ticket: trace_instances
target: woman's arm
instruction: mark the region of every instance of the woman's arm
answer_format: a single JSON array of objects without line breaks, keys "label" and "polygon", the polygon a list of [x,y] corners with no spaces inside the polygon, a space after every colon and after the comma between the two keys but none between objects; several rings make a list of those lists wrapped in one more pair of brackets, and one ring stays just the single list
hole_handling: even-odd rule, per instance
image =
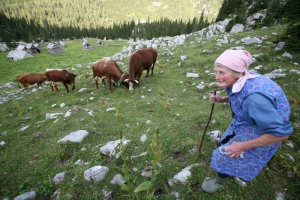
[{"label": "woman's arm", "polygon": [[288,134],[287,136],[275,136],[269,133],[266,133],[261,136],[257,138],[247,141],[242,142],[238,142],[234,143],[230,146],[225,149],[226,155],[230,156],[231,157],[237,157],[245,150],[246,150],[257,147],[265,146],[279,142],[281,142],[288,139],[289,138]]},{"label": "woman's arm", "polygon": [[281,142],[288,139],[288,135],[293,132],[293,129],[290,121],[284,121],[278,113],[274,105],[275,105],[273,98],[267,96],[259,93],[255,93],[248,96],[245,100],[242,107],[242,111],[243,117],[245,121],[261,130],[264,134],[254,139],[242,142],[233,143],[230,147],[226,148],[227,155],[231,157],[237,157],[245,150],[257,147],[265,146],[279,142]]}]

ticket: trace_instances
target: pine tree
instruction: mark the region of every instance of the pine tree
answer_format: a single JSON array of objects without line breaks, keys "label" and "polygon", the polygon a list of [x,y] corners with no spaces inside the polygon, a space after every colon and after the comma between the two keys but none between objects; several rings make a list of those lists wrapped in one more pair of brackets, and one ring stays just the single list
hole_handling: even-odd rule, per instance
[{"label": "pine tree", "polygon": [[200,30],[204,28],[204,10],[202,10],[200,18],[198,23],[197,30]]},{"label": "pine tree", "polygon": [[236,12],[235,23],[241,24],[245,24],[246,22],[247,16],[246,12],[247,10],[245,2],[242,0],[241,4],[238,8]]},{"label": "pine tree", "polygon": [[283,9],[282,7],[282,3],[281,5],[280,0],[273,0],[270,4],[270,5],[267,10],[266,15],[266,16],[262,22],[262,26],[266,26],[273,25],[276,23],[274,22],[281,23],[282,21],[282,14],[281,10]]},{"label": "pine tree", "polygon": [[219,12],[217,17],[215,21],[215,22],[225,20],[223,19],[229,18],[227,17],[235,13],[237,9],[241,5],[242,1],[243,0],[224,0],[224,1]]},{"label": "pine tree", "polygon": [[291,22],[291,23],[295,22],[299,22],[300,16],[299,8],[300,4],[300,1],[298,0],[296,1],[292,0],[288,0],[284,5],[282,12],[284,17],[286,18],[287,22]]}]

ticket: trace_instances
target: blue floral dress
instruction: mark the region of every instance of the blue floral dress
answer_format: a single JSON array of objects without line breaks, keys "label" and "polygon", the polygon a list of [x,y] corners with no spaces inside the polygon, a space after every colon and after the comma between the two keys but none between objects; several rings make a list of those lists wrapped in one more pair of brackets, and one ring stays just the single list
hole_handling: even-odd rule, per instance
[{"label": "blue floral dress", "polygon": [[[290,110],[289,103],[283,91],[279,85],[265,76],[261,75],[251,79],[248,79],[240,92],[232,93],[230,88],[226,88],[226,91],[229,97],[233,120],[222,136],[220,141],[233,134],[236,135],[228,141],[224,146],[229,146],[235,142],[241,142],[251,140],[261,136],[265,133],[268,133],[279,136],[287,135],[293,132],[292,124],[289,122]],[[214,170],[220,173],[229,175],[230,176],[238,177],[246,181],[249,181],[256,177],[257,175],[271,158],[279,147],[280,143],[276,143],[270,145],[254,148],[244,151],[244,157],[232,158],[220,152],[218,148],[213,152],[210,166]],[[248,114],[254,111],[242,104],[247,101],[247,97],[252,94],[260,94],[268,98],[271,106],[277,116],[273,117],[270,113],[262,113],[264,116],[255,116],[255,112],[250,118]],[[280,119],[281,122],[276,121],[272,122],[276,117]]]}]

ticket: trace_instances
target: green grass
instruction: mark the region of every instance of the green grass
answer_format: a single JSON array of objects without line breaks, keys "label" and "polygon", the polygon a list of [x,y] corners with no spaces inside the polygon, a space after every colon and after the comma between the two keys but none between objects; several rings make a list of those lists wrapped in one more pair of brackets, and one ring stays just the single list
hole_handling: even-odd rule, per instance
[{"label": "green grass", "polygon": [[[207,71],[213,72],[213,63],[219,54],[232,46],[239,46],[232,43],[216,47],[216,37],[200,42],[189,43],[195,40],[195,35],[186,39],[185,44],[170,48],[172,56],[162,56],[163,49],[158,49],[158,59],[163,68],[155,68],[153,77],[145,78],[143,73],[140,86],[131,91],[122,86],[114,89],[112,93],[102,86],[97,90],[91,77],[85,78],[85,74],[91,73],[91,63],[104,57],[111,56],[121,51],[123,47],[128,45],[126,41],[104,41],[106,46],[84,52],[79,40],[66,41],[67,46],[62,54],[50,55],[45,48],[41,54],[34,54],[35,58],[12,62],[6,58],[7,52],[0,52],[0,85],[10,82],[14,82],[17,75],[29,73],[44,73],[47,68],[64,68],[76,74],[76,89],[68,94],[62,84],[58,85],[61,93],[53,94],[48,84],[34,92],[26,92],[18,93],[18,88],[0,88],[0,97],[6,97],[8,92],[15,93],[10,100],[0,105],[0,140],[7,144],[0,148],[1,153],[0,164],[0,197],[11,199],[32,189],[37,191],[37,199],[49,199],[59,187],[61,199],[68,199],[67,194],[71,194],[78,199],[103,199],[102,189],[106,188],[113,191],[113,199],[128,199],[128,193],[119,186],[110,184],[113,177],[121,171],[124,160],[105,156],[100,153],[100,147],[110,141],[120,139],[120,133],[131,141],[124,149],[124,155],[137,155],[148,151],[148,155],[127,161],[125,167],[129,171],[135,166],[139,171],[130,173],[129,180],[134,188],[148,179],[140,175],[142,169],[150,164],[155,157],[150,146],[159,128],[159,142],[162,153],[160,174],[152,181],[155,199],[176,199],[170,192],[178,191],[183,199],[265,199],[274,199],[276,191],[284,193],[287,199],[296,199],[299,195],[299,170],[295,168],[299,161],[299,126],[300,122],[299,111],[299,75],[289,73],[289,69],[300,69],[294,62],[300,63],[299,54],[294,54],[294,59],[277,59],[276,63],[272,60],[284,52],[273,52],[275,43],[258,45],[244,45],[252,54],[263,53],[265,55],[249,67],[253,68],[259,65],[263,65],[259,72],[264,74],[279,68],[286,69],[286,77],[275,79],[282,87],[291,103],[291,119],[296,131],[289,137],[296,147],[292,149],[284,143],[274,157],[260,174],[244,188],[231,178],[224,190],[212,195],[203,193],[200,187],[204,177],[215,175],[209,166],[211,154],[216,145],[206,136],[199,159],[195,160],[196,155],[188,151],[198,146],[210,113],[209,95],[217,89],[225,95],[224,90],[208,85],[216,80]],[[228,104],[216,104],[212,118],[217,123],[208,125],[207,133],[214,130],[224,131],[232,119]],[[103,180],[94,184],[83,179],[83,171],[96,165],[109,166],[109,172]],[[234,34],[233,38],[240,39],[247,36],[269,36],[268,42],[277,41],[272,33],[282,34],[283,28],[278,26],[267,29]],[[192,175],[185,186],[179,183],[170,188],[167,181],[184,168],[195,163],[200,164],[192,168]],[[56,143],[59,139],[76,130],[87,130],[90,134],[80,143]],[[65,180],[58,185],[53,184],[54,175],[63,171],[67,172]],[[46,119],[46,113],[63,113],[54,124],[55,119]],[[120,66],[127,73],[129,58],[125,58]],[[198,73],[201,78],[186,78],[188,72]],[[78,166],[74,164],[79,159],[88,162],[88,166]],[[202,81],[207,86],[201,91],[196,86]],[[286,153],[292,154],[296,161],[292,162],[287,158]],[[145,133],[148,138],[143,144],[139,139]],[[295,172],[293,179],[287,177],[287,171]],[[68,109],[72,111],[70,117],[63,118]],[[91,44],[96,46],[96,39],[87,38]],[[85,109],[92,110],[96,116],[90,116]],[[30,126],[24,132],[18,132],[23,126]],[[184,62],[179,59],[182,55],[188,56]],[[115,107],[118,111],[105,111],[111,107]],[[65,103],[66,107],[60,108],[60,103]],[[213,53],[201,53],[208,49]],[[82,88],[86,88],[85,92],[77,92]],[[150,124],[146,125],[146,120],[151,120]],[[78,63],[84,67],[77,67]]]}]

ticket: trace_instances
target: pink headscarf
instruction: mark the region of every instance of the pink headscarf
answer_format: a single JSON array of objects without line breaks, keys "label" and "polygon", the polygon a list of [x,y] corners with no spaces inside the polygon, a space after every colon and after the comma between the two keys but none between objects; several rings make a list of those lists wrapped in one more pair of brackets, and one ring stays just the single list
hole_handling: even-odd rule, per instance
[{"label": "pink headscarf", "polygon": [[244,72],[244,76],[243,74],[233,86],[232,89],[233,94],[234,93],[239,92],[243,87],[247,79],[253,78],[259,75],[251,74],[249,73],[248,68],[252,61],[252,57],[250,53],[248,51],[244,50],[233,50],[229,49],[225,51],[216,59],[215,64],[220,64],[234,71],[239,72]]}]

